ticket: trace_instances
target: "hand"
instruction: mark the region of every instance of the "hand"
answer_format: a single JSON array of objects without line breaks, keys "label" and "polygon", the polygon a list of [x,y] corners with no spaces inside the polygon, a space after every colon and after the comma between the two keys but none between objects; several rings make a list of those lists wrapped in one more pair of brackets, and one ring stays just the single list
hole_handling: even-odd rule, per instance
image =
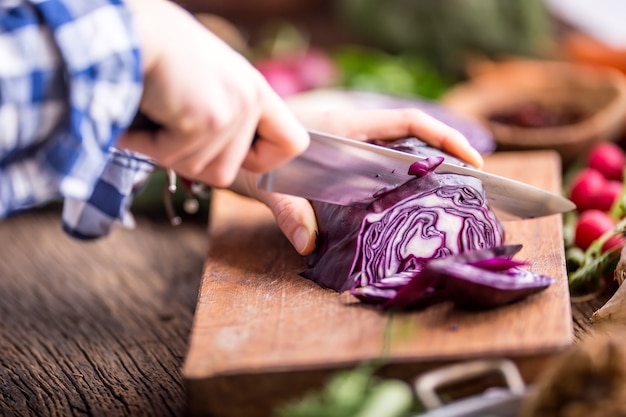
[{"label": "hand", "polygon": [[309,201],[303,198],[296,197],[277,193],[272,193],[257,188],[258,175],[242,168],[230,189],[238,193],[258,200],[268,206],[272,212],[278,225],[283,233],[290,241],[293,246],[300,254],[305,255],[312,253],[315,248],[317,233],[317,224],[315,214]]},{"label": "hand", "polygon": [[337,115],[338,111],[328,112],[309,113],[298,116],[300,120],[306,127],[341,136],[363,141],[377,141],[391,140],[409,137],[417,137],[429,145],[442,150],[480,169],[484,164],[483,158],[477,150],[471,146],[467,139],[457,130],[430,116],[419,109],[410,108],[402,109],[368,110],[344,110]]},{"label": "hand", "polygon": [[[172,2],[161,0],[126,0],[133,14],[140,38],[144,75],[144,92],[140,106],[142,112],[164,127],[157,132],[127,132],[118,141],[117,146],[149,156],[163,167],[172,169],[184,177],[217,187],[225,187],[232,183],[241,166],[253,172],[265,172],[290,159],[308,146],[308,136],[298,121],[261,75],[247,60],[210,32],[191,15]],[[259,133],[258,139],[252,144],[255,131]]]},{"label": "hand", "polygon": [[[482,167],[483,161],[481,156],[458,131],[415,109],[398,109],[396,110],[370,110],[338,111],[301,115],[300,118],[307,127],[333,134],[360,140],[390,140],[413,136],[417,136],[428,144],[441,149],[477,167]],[[280,228],[298,252],[305,256],[315,250],[315,242],[317,234],[317,225],[314,212],[309,202],[305,199],[281,194],[267,192],[256,187],[257,175],[248,171],[242,170],[231,188],[238,193],[252,197],[266,204],[272,211]]]}]

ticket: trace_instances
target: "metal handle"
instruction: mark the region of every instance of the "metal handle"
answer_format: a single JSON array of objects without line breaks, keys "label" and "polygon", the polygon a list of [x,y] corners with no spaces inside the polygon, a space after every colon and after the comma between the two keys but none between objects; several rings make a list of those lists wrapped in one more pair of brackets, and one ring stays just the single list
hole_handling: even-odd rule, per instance
[{"label": "metal handle", "polygon": [[520,395],[524,394],[526,387],[517,367],[512,361],[504,359],[495,359],[493,360],[479,360],[466,362],[452,365],[434,370],[419,376],[414,383],[414,389],[417,396],[423,405],[428,409],[433,409],[443,405],[443,401],[437,393],[437,389],[443,386],[497,373],[501,374],[508,388],[513,394]]}]

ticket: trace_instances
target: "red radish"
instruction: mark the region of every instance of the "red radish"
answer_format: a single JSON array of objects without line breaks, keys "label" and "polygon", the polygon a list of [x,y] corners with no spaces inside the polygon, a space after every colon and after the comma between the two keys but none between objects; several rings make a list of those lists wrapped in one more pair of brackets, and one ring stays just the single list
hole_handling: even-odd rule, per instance
[{"label": "red radish", "polygon": [[264,77],[277,94],[282,97],[286,97],[295,94],[304,90],[303,86],[296,71],[286,62],[278,60],[267,60],[256,62],[255,66]]},{"label": "red radish", "polygon": [[614,249],[618,250],[622,248],[624,244],[624,236],[622,235],[614,235],[609,238],[604,244],[602,248],[603,253],[604,252]]},{"label": "red radish", "polygon": [[626,155],[620,146],[612,142],[600,142],[592,147],[588,154],[587,165],[588,167],[593,168],[600,172],[605,178],[620,181],[623,179],[623,172],[626,165]]},{"label": "red radish", "polygon": [[322,87],[330,86],[336,82],[338,74],[338,70],[331,57],[322,50],[311,47],[309,49],[286,54],[276,57],[265,58],[254,62],[255,67],[261,72],[269,83],[280,96],[284,97],[307,90]]},{"label": "red radish", "polygon": [[569,197],[571,201],[575,203],[579,212],[594,208],[594,200],[598,194],[606,184],[606,180],[600,172],[591,168],[583,168],[572,181],[572,185],[570,189]]},{"label": "red radish", "polygon": [[607,180],[605,184],[599,191],[593,199],[593,208],[606,212],[610,211],[613,205],[617,200],[621,194],[623,189],[623,185],[620,181],[614,180]]},{"label": "red radish", "polygon": [[305,89],[311,89],[333,85],[337,81],[338,75],[338,71],[336,66],[327,53],[315,48],[309,48],[300,58],[297,63],[297,73],[302,84]]},{"label": "red radish", "polygon": [[[610,218],[608,214],[602,211],[594,209],[589,209],[581,214],[576,225],[575,234],[575,245],[582,249],[586,250],[593,242],[615,226],[614,221]],[[623,245],[623,237],[616,235],[610,238],[603,246],[602,250],[605,251],[612,248]]]}]

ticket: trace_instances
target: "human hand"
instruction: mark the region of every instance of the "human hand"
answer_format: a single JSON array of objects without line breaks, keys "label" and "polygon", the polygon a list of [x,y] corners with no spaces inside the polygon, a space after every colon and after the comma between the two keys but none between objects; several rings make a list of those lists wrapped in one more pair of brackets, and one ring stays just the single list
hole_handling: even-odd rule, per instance
[{"label": "human hand", "polygon": [[251,197],[265,204],[271,211],[280,229],[299,253],[303,255],[309,255],[315,248],[317,233],[317,224],[314,211],[309,201],[305,199],[284,194],[274,193],[258,189],[257,184],[258,174],[242,169],[233,183],[229,188],[239,194]]},{"label": "human hand", "polygon": [[[117,143],[118,147],[141,153],[153,159],[163,167],[172,169],[184,177],[217,187],[225,187],[232,183],[241,166],[252,172],[268,171],[298,154],[308,146],[308,136],[295,117],[262,76],[247,60],[210,32],[191,15],[172,2],[161,0],[125,0],[133,13],[140,40],[144,74],[144,91],[140,107],[143,113],[163,127],[159,131],[127,131]],[[252,143],[256,131],[259,137]]]},{"label": "human hand", "polygon": [[482,156],[459,131],[449,126],[416,108],[404,108],[400,109],[356,110],[313,112],[297,115],[302,123],[307,127],[336,135],[363,141],[381,141],[398,139],[408,137],[416,137],[431,146],[439,149],[466,162],[479,169],[483,167],[484,163]]},{"label": "human hand", "polygon": [[[300,116],[301,121],[309,128],[359,140],[391,140],[405,137],[416,136],[432,146],[439,148],[477,167],[482,167],[483,161],[481,156],[458,131],[417,110],[395,109],[393,110],[359,110],[312,113]],[[302,198],[259,190],[256,185],[259,176],[246,170],[242,170],[231,188],[238,193],[252,197],[266,204],[273,213],[280,228],[298,252],[304,255],[311,253],[315,248],[315,241],[317,234],[317,225],[314,212],[309,202]]]}]

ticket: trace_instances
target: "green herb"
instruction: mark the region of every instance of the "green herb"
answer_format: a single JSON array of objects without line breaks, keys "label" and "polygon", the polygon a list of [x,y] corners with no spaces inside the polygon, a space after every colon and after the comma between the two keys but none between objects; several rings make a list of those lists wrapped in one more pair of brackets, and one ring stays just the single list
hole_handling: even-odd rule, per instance
[{"label": "green herb", "polygon": [[429,99],[437,99],[453,85],[453,81],[444,77],[432,66],[423,59],[411,54],[390,54],[378,49],[372,49],[354,46],[344,46],[337,49],[334,55],[334,59],[339,68],[342,75],[341,86],[353,89],[371,91],[399,96],[417,96]]},{"label": "green herb", "polygon": [[402,381],[393,379],[385,379],[377,378],[374,374],[376,367],[366,363],[353,369],[336,373],[320,391],[310,393],[298,400],[279,407],[275,413],[275,417],[405,417],[413,410],[414,404],[413,394],[410,387]]}]

